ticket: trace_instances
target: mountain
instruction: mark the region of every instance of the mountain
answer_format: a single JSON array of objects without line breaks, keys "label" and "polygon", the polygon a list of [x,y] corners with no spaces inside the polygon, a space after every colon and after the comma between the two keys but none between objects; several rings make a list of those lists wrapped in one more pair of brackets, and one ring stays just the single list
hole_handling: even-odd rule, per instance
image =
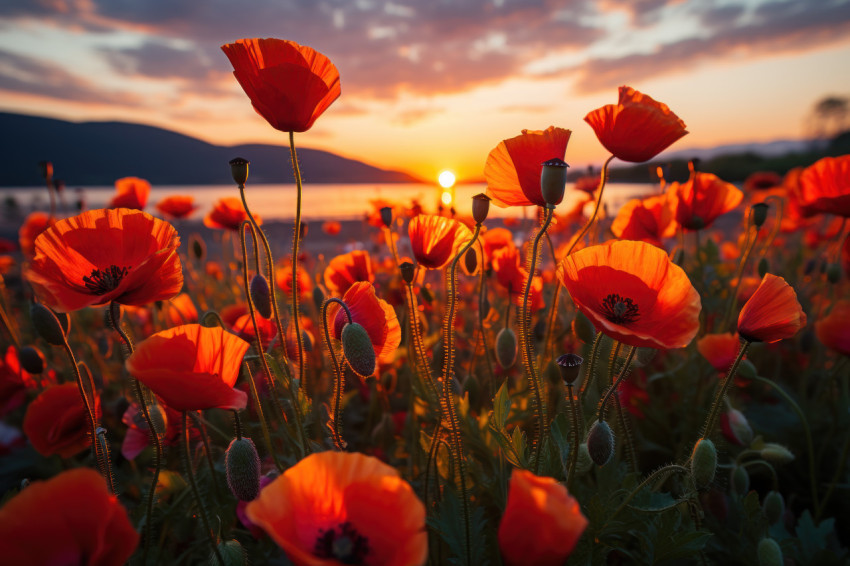
[{"label": "mountain", "polygon": [[740,154],[751,154],[768,158],[781,156],[794,153],[801,153],[820,150],[824,149],[828,144],[828,140],[778,140],[764,143],[747,143],[727,144],[709,148],[697,148],[669,151],[664,152],[662,157],[667,160],[688,159],[698,158],[702,160],[708,160],[727,155]]},{"label": "mountain", "polygon": [[[196,185],[232,183],[228,161],[236,156],[251,160],[249,183],[293,183],[293,178],[288,147],[266,144],[250,144],[227,147],[214,145],[195,138],[160,128],[123,122],[89,122],[77,123],[48,118],[0,112],[0,186],[31,186],[43,184],[38,165],[38,161],[47,160],[53,162],[55,178],[64,180],[68,186],[108,186],[122,176],[139,176],[156,185]],[[320,150],[299,148],[297,152],[304,182],[319,183],[407,183],[420,181],[404,172],[386,170]]]}]

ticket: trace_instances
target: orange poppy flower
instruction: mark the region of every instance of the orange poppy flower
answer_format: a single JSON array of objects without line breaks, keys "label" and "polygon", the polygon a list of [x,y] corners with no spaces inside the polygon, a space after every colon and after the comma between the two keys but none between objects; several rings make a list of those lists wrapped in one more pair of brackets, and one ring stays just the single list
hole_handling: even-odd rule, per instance
[{"label": "orange poppy flower", "polygon": [[713,174],[697,172],[689,181],[682,184],[673,183],[669,190],[676,193],[676,220],[685,228],[691,230],[703,229],[711,225],[716,218],[736,208],[743,199],[743,193],[733,185],[722,180]]},{"label": "orange poppy flower", "polygon": [[35,252],[35,241],[39,235],[47,229],[55,224],[55,220],[52,219],[49,214],[42,212],[33,212],[27,216],[23,224],[19,230],[19,242],[22,252],[27,258],[31,258]]},{"label": "orange poppy flower", "polygon": [[198,322],[199,315],[196,307],[190,296],[186,293],[181,293],[169,301],[163,304],[166,319],[169,326],[178,326],[184,324],[194,323]]},{"label": "orange poppy flower", "polygon": [[[56,454],[63,458],[71,458],[91,446],[91,431],[89,417],[81,398],[77,385],[72,382],[48,387],[29,405],[23,424],[23,431],[37,452],[45,456]],[[96,414],[100,415],[100,404],[99,397],[95,396],[94,406]]]},{"label": "orange poppy flower", "polygon": [[251,101],[254,109],[276,129],[285,132],[303,132],[309,130],[315,121],[341,94],[339,74],[332,62],[325,56],[309,47],[290,41],[270,38],[256,39],[241,39],[221,47],[234,68],[234,75]]},{"label": "orange poppy flower", "polygon": [[[523,299],[523,290],[528,278],[528,271],[520,265],[519,250],[514,246],[506,246],[496,250],[493,254],[491,266],[499,283],[508,290],[510,298],[517,306],[521,306]],[[532,312],[544,307],[542,295],[542,280],[540,276],[535,276],[532,280],[529,295],[529,307]]]},{"label": "orange poppy flower", "polygon": [[360,250],[354,251],[334,257],[324,271],[324,282],[330,293],[336,296],[343,296],[354,283],[361,281],[374,283],[374,276],[371,259],[367,251]]},{"label": "orange poppy flower", "polygon": [[346,564],[372,564],[386,566],[415,566],[425,564],[427,557],[427,534],[425,528],[425,508],[408,483],[401,478],[397,470],[372,457],[363,454],[326,451],[306,457],[262,489],[258,498],[248,504],[245,510],[250,521],[259,526],[286,552],[288,558],[297,566],[334,566]]},{"label": "orange poppy flower", "polygon": [[807,318],[798,301],[794,289],[781,277],[766,272],[759,286],[741,310],[738,319],[738,332],[741,337],[751,342],[766,342],[771,343],[794,336],[806,324]]},{"label": "orange poppy flower", "polygon": [[327,235],[334,236],[339,234],[341,230],[341,223],[337,221],[327,221],[322,224],[322,229]]},{"label": "orange poppy flower", "polygon": [[125,365],[129,373],[147,386],[171,408],[179,411],[200,410],[211,408],[242,409],[246,407],[247,397],[245,392],[233,389],[238,376],[242,359],[249,346],[244,340],[218,327],[209,328],[194,324],[176,327],[157,333],[138,344],[134,353],[126,360]]},{"label": "orange poppy flower", "polygon": [[[348,307],[352,316],[352,321],[362,325],[369,336],[379,361],[385,363],[392,360],[401,341],[401,329],[395,312],[391,305],[376,296],[375,289],[370,282],[356,282],[348,290],[342,299]],[[327,319],[333,323],[332,332],[335,339],[340,340],[342,329],[349,322],[345,312],[338,304],[334,303],[329,306]]]},{"label": "orange poppy flower", "polygon": [[799,177],[801,204],[807,211],[815,213],[827,213],[850,218],[850,154],[837,157],[825,157],[805,169]]},{"label": "orange poppy flower", "polygon": [[835,305],[828,315],[815,323],[815,332],[819,340],[829,348],[846,356],[850,356],[850,323],[850,301],[846,300],[840,300]]},{"label": "orange poppy flower", "polygon": [[93,210],[58,222],[39,236],[35,243],[35,255],[25,275],[41,301],[57,311],[68,312],[92,305],[99,305],[114,301],[126,305],[141,306],[157,300],[167,300],[179,293],[183,284],[182,269],[177,251],[180,242],[176,230],[168,223],[141,211],[120,208]]},{"label": "orange poppy flower", "polygon": [[198,208],[194,203],[194,196],[174,195],[165,198],[157,203],[156,207],[159,212],[173,218],[179,219],[188,217]]},{"label": "orange poppy flower", "polygon": [[564,159],[571,131],[566,129],[551,126],[543,131],[523,130],[521,135],[503,141],[489,153],[484,170],[484,176],[488,185],[486,193],[497,207],[536,205],[547,206],[541,192],[540,180],[543,162],[556,158]]},{"label": "orange poppy flower", "polygon": [[743,187],[747,192],[756,191],[766,191],[782,185],[782,178],[778,173],[770,171],[758,171],[749,175],[744,182]]},{"label": "orange poppy flower", "polygon": [[150,193],[151,187],[148,181],[135,177],[125,177],[115,181],[116,194],[110,202],[109,208],[125,208],[143,210],[145,207]]},{"label": "orange poppy flower", "polygon": [[697,350],[718,372],[725,373],[727,372],[736,358],[740,347],[740,341],[737,334],[731,333],[708,334],[697,340]]},{"label": "orange poppy flower", "polygon": [[617,105],[606,105],[587,114],[584,119],[593,129],[601,144],[616,157],[623,161],[634,162],[648,161],[688,133],[684,122],[665,105],[627,86],[620,86],[619,91],[619,101]]},{"label": "orange poppy flower", "polygon": [[675,236],[677,225],[675,218],[675,206],[670,205],[670,199],[668,195],[657,195],[647,198],[630,200],[621,208],[611,226],[612,233],[620,239],[645,241],[663,249],[662,239]]},{"label": "orange poppy flower", "polygon": [[504,247],[516,247],[513,240],[513,233],[505,228],[495,228],[484,231],[481,237],[481,241],[484,249],[485,263],[488,267],[491,264],[492,258],[495,251]]},{"label": "orange poppy flower", "polygon": [[71,564],[94,566],[120,566],[126,563],[137,547],[140,537],[129,520],[126,511],[116,497],[111,495],[103,478],[95,471],[86,467],[63,472],[49,480],[34,482],[7,502],[0,510],[0,554],[6,564],[26,564],[32,566],[48,566]]},{"label": "orange poppy flower", "polygon": [[557,275],[570,294],[578,309],[587,316],[598,330],[627,345],[665,349],[683,347],[690,343],[699,329],[700,297],[681,268],[671,262],[664,251],[647,243],[623,240],[587,247],[564,258],[558,266]]},{"label": "orange poppy flower", "polygon": [[[292,268],[291,261],[288,260],[284,263],[278,264],[275,270],[275,281],[277,286],[289,297],[292,292]],[[313,283],[311,277],[301,265],[297,266],[297,283],[299,290],[299,298],[306,300],[312,296]]]},{"label": "orange poppy flower", "polygon": [[[232,330],[241,338],[252,344],[256,339],[256,334],[253,323],[249,312],[238,317],[231,326]],[[276,325],[273,320],[266,319],[258,314],[255,317],[257,326],[260,334],[261,345],[263,349],[267,348],[271,342],[278,334]]]},{"label": "orange poppy flower", "polygon": [[511,476],[506,506],[498,531],[499,547],[505,564],[509,566],[517,565],[558,566],[564,564],[588,525],[588,521],[582,512],[576,499],[569,494],[566,488],[551,477],[542,477],[521,469],[514,469]]},{"label": "orange poppy flower", "polygon": [[[248,220],[248,216],[243,207],[240,199],[235,197],[223,197],[214,203],[213,209],[204,217],[204,225],[210,228],[224,229],[237,231],[243,221]],[[253,214],[254,218],[258,225],[262,225],[262,220],[257,214]]]},{"label": "orange poppy flower", "polygon": [[595,193],[599,186],[601,178],[601,174],[592,175],[592,174],[579,177],[574,184],[574,189],[577,191],[589,194]]},{"label": "orange poppy flower", "polygon": [[440,269],[449,263],[472,237],[472,233],[467,226],[456,220],[436,215],[420,214],[409,221],[408,230],[412,250],[418,264],[427,269]]},{"label": "orange poppy flower", "polygon": [[7,275],[18,264],[13,257],[9,255],[0,255],[0,275]]}]

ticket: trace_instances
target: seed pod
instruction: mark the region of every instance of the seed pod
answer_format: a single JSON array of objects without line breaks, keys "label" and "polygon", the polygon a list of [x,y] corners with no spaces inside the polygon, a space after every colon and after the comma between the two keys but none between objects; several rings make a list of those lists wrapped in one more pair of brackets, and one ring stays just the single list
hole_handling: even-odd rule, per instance
[{"label": "seed pod", "polygon": [[713,482],[715,476],[717,465],[717,453],[713,442],[708,439],[702,439],[697,442],[694,448],[691,459],[691,474],[697,487],[701,489],[705,488]]},{"label": "seed pod", "polygon": [[[247,566],[248,562],[246,551],[237,540],[233,539],[227,541],[223,541],[218,544],[218,550],[224,562],[224,566]],[[209,566],[221,566],[215,553],[211,551],[208,561]]]},{"label": "seed pod", "polygon": [[380,216],[381,220],[385,227],[389,228],[392,224],[393,216],[393,212],[392,207],[386,206],[380,209]]},{"label": "seed pod", "polygon": [[765,497],[763,501],[762,508],[765,516],[771,525],[778,523],[782,518],[785,512],[785,504],[783,496],[778,491],[770,491]]},{"label": "seed pod", "polygon": [[768,205],[765,203],[758,203],[752,206],[752,215],[753,223],[757,228],[761,227],[764,223],[766,219],[768,210]]},{"label": "seed pod", "polygon": [[730,484],[732,488],[732,492],[740,496],[742,496],[749,492],[750,482],[749,475],[744,467],[740,466],[734,466],[730,474]]},{"label": "seed pod", "polygon": [[583,362],[583,358],[575,354],[569,353],[560,356],[557,358],[556,363],[560,370],[560,376],[566,384],[572,385],[578,377]]},{"label": "seed pod", "polygon": [[587,439],[587,447],[591,460],[598,466],[603,466],[610,460],[613,454],[615,445],[615,440],[613,432],[607,422],[603,421],[595,421],[588,434]]},{"label": "seed pod", "polygon": [[20,349],[18,353],[18,357],[22,368],[29,373],[34,374],[40,374],[44,371],[46,362],[42,353],[37,349],[31,346],[27,346]]},{"label": "seed pod", "polygon": [[415,275],[415,265],[412,263],[407,261],[400,264],[399,266],[403,280],[408,284],[410,284],[413,282]]},{"label": "seed pod", "polygon": [[225,454],[225,463],[227,484],[234,496],[243,501],[252,501],[258,496],[260,487],[260,460],[255,445],[250,438],[245,437],[232,440]]},{"label": "seed pod", "polygon": [[349,365],[358,376],[365,378],[373,374],[376,366],[376,354],[370,338],[364,327],[357,323],[352,323],[344,325],[341,335],[343,354]]},{"label": "seed pod", "polygon": [[567,178],[567,174],[568,164],[559,158],[554,158],[543,163],[541,174],[541,195],[543,199],[547,204],[549,208],[553,208],[563,200]]},{"label": "seed pod", "polygon": [[517,346],[517,339],[515,333],[509,328],[503,328],[498,334],[496,338],[496,358],[498,362],[503,369],[508,369],[513,366],[516,360],[518,347]]},{"label": "seed pod", "polygon": [[237,157],[229,161],[229,164],[231,168],[231,174],[235,183],[241,187],[243,187],[247,181],[250,161],[241,157]]},{"label": "seed pod", "polygon": [[759,566],[784,566],[784,558],[780,547],[774,539],[770,538],[764,538],[759,542],[757,552],[758,556]]},{"label": "seed pod", "polygon": [[483,193],[476,194],[478,195],[473,196],[472,211],[473,218],[476,223],[481,224],[485,221],[488,215],[490,203],[490,197]]},{"label": "seed pod", "polygon": [[759,453],[766,460],[773,463],[784,464],[793,461],[795,457],[793,453],[789,451],[786,447],[776,443],[766,443]]},{"label": "seed pod", "polygon": [[572,329],[576,336],[586,344],[592,343],[594,341],[596,333],[594,326],[586,316],[582,312],[577,312],[572,324]]},{"label": "seed pod", "polygon": [[39,335],[43,338],[50,344],[56,346],[63,346],[65,343],[65,332],[59,320],[56,315],[50,308],[38,303],[34,303],[30,309],[30,314],[33,324]]},{"label": "seed pod", "polygon": [[251,299],[260,315],[266,319],[270,319],[272,315],[271,294],[268,282],[264,276],[260,274],[255,274],[250,283],[249,288]]}]

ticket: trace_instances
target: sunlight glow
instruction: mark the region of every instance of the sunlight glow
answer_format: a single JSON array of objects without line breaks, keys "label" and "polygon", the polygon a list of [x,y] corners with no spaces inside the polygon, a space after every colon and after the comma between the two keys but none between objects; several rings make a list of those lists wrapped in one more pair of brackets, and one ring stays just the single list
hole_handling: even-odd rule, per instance
[{"label": "sunlight glow", "polygon": [[[451,171],[445,170],[440,173],[438,179],[439,184],[444,188],[451,188],[455,183],[456,179],[455,175]],[[445,196],[444,199],[445,202]]]},{"label": "sunlight glow", "polygon": [[443,204],[447,206],[451,205],[453,198],[451,192],[447,191],[443,191],[441,196],[441,200]]}]

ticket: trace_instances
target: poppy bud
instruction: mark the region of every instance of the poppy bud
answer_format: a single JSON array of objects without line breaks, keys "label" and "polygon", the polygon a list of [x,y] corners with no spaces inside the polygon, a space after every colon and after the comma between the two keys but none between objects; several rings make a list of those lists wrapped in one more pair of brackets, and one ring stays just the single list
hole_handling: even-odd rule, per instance
[{"label": "poppy bud", "polygon": [[697,442],[694,448],[691,458],[691,474],[697,487],[701,489],[705,488],[713,482],[715,476],[717,465],[717,453],[713,442],[708,439],[702,439]]},{"label": "poppy bud", "polygon": [[575,465],[575,471],[579,474],[583,474],[589,472],[593,466],[593,461],[590,455],[587,443],[580,443],[577,458]]},{"label": "poppy bud", "polygon": [[517,355],[517,339],[515,333],[509,328],[503,328],[498,334],[496,338],[496,358],[498,362],[503,369],[508,369],[514,365]]},{"label": "poppy bud", "polygon": [[826,273],[828,282],[832,284],[835,284],[839,282],[841,278],[841,266],[837,263],[832,263],[828,265]]},{"label": "poppy bud", "polygon": [[462,385],[463,389],[460,395],[467,394],[471,406],[477,406],[479,401],[481,388],[480,382],[478,380],[473,374],[469,374],[463,382]]},{"label": "poppy bud", "polygon": [[759,453],[766,460],[773,463],[784,464],[793,461],[795,457],[786,447],[776,443],[766,443]]},{"label": "poppy bud", "polygon": [[588,434],[586,443],[589,455],[592,461],[598,466],[603,466],[610,460],[613,454],[615,445],[615,439],[612,430],[606,421],[595,421]]},{"label": "poppy bud", "polygon": [[745,359],[740,362],[737,372],[736,371],[737,375],[745,379],[752,379],[758,376],[757,370],[754,364],[749,360]]},{"label": "poppy bud", "polygon": [[313,351],[313,340],[311,334],[305,329],[301,329],[302,340],[302,344],[305,352],[310,353]]},{"label": "poppy bud", "polygon": [[752,429],[748,421],[741,411],[734,409],[730,409],[727,413],[729,427],[733,435],[742,445],[747,446],[752,442],[754,434]]},{"label": "poppy bud", "polygon": [[357,323],[345,324],[341,333],[341,338],[343,353],[349,365],[356,374],[364,378],[373,374],[376,366],[376,356],[373,345],[364,327]]},{"label": "poppy bud", "polygon": [[266,319],[270,319],[272,315],[271,295],[268,282],[264,276],[260,274],[256,274],[252,279],[249,287],[251,299],[259,314]]},{"label": "poppy bud", "polygon": [[167,414],[163,406],[158,402],[154,402],[148,405],[148,411],[154,431],[159,437],[166,432],[168,419]]},{"label": "poppy bud", "polygon": [[240,157],[236,157],[229,162],[231,169],[232,178],[238,186],[243,187],[247,181],[249,170],[249,165],[250,161]]},{"label": "poppy bud", "polygon": [[53,175],[53,166],[52,162],[48,161],[40,161],[38,165],[40,169],[42,177],[46,180],[50,180]]},{"label": "poppy bud", "polygon": [[386,206],[380,209],[380,216],[381,220],[385,227],[390,228],[392,224],[393,216],[393,212],[392,207]]},{"label": "poppy bud", "polygon": [[[240,543],[236,539],[225,541],[218,543],[218,551],[222,558],[225,566],[245,566],[248,564],[247,553]],[[208,561],[209,566],[221,566],[215,552],[211,552]]]},{"label": "poppy bud", "polygon": [[465,254],[463,259],[464,259],[462,267],[465,274],[470,276],[476,274],[478,267],[478,256],[477,251],[475,247],[470,247]]},{"label": "poppy bud", "polygon": [[584,343],[589,344],[594,341],[596,333],[595,328],[588,318],[582,313],[578,311],[572,323],[572,329],[575,335]]},{"label": "poppy bud", "polygon": [[541,175],[541,194],[544,200],[547,204],[547,208],[553,208],[562,201],[564,195],[567,178],[567,173],[568,165],[561,158],[554,158],[543,163]]},{"label": "poppy bud", "polygon": [[255,446],[251,438],[243,437],[232,440],[225,454],[226,479],[229,488],[235,497],[242,501],[252,501],[258,496],[260,489],[260,460]]},{"label": "poppy bud", "polygon": [[734,466],[730,475],[730,482],[732,489],[732,491],[740,496],[742,496],[749,492],[750,482],[749,474],[743,466]]},{"label": "poppy bud", "polygon": [[758,267],[758,277],[763,278],[765,274],[769,271],[769,264],[767,258],[763,257],[759,262]]},{"label": "poppy bud", "polygon": [[319,312],[321,312],[322,305],[324,304],[325,298],[324,294],[322,290],[319,286],[313,287],[312,295],[314,304]]},{"label": "poppy bud", "polygon": [[755,228],[760,228],[765,222],[769,206],[765,203],[758,203],[752,206],[752,216],[753,224],[757,227]]},{"label": "poppy bud", "polygon": [[560,370],[561,377],[567,385],[572,385],[577,379],[584,359],[576,354],[568,353],[557,358],[556,362]]},{"label": "poppy bud", "polygon": [[409,261],[405,261],[399,265],[399,266],[403,280],[408,284],[412,284],[415,276],[415,265]]},{"label": "poppy bud", "polygon": [[18,357],[22,368],[29,373],[34,374],[41,374],[45,368],[45,360],[43,354],[38,349],[28,346],[20,349],[18,353]]},{"label": "poppy bud", "polygon": [[472,197],[473,201],[472,206],[472,214],[474,221],[478,224],[482,224],[488,216],[490,203],[490,197],[483,193],[480,193]]},{"label": "poppy bud", "polygon": [[782,519],[785,512],[785,504],[783,496],[778,491],[770,491],[765,497],[762,506],[764,514],[768,521],[771,525],[775,524]]},{"label": "poppy bud", "polygon": [[65,344],[65,332],[56,314],[50,308],[38,303],[34,303],[30,309],[30,314],[33,324],[39,335],[43,338],[50,344],[56,346],[61,346]]},{"label": "poppy bud", "polygon": [[203,261],[206,255],[206,247],[204,241],[196,234],[192,234],[190,237],[190,248],[195,258],[199,261]]},{"label": "poppy bud", "polygon": [[770,538],[764,538],[759,542],[757,550],[759,566],[784,566],[784,558],[780,547],[774,539]]}]

